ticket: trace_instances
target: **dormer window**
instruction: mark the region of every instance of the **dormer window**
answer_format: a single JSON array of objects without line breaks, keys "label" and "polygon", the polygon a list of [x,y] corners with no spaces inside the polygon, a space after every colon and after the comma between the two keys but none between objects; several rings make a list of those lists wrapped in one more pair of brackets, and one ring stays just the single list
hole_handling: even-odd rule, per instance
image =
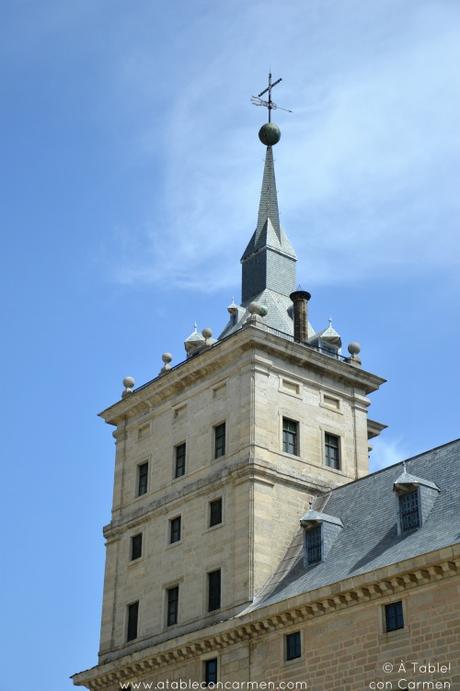
[{"label": "dormer window", "polygon": [[305,531],[305,539],[306,557],[308,564],[320,562],[322,558],[322,526],[320,524]]},{"label": "dormer window", "polygon": [[436,499],[440,491],[438,486],[433,482],[429,480],[415,476],[407,472],[406,464],[404,461],[403,466],[403,471],[396,480],[393,485],[393,489],[397,504],[397,524],[398,534],[402,535],[416,530],[420,528],[428,517]]},{"label": "dormer window", "polygon": [[325,559],[329,551],[338,537],[343,527],[342,521],[337,517],[310,509],[301,519],[300,523],[304,530],[304,565],[308,566],[319,563]]},{"label": "dormer window", "polygon": [[406,532],[420,528],[419,499],[418,489],[399,495],[399,503],[401,526],[401,531]]}]

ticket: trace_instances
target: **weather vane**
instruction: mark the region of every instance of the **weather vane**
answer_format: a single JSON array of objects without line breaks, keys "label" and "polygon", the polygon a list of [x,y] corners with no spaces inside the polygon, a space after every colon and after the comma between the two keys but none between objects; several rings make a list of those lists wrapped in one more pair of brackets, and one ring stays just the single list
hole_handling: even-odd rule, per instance
[{"label": "weather vane", "polygon": [[[293,112],[290,110],[279,106],[274,102],[272,101],[271,94],[273,87],[280,83],[282,80],[282,78],[277,79],[275,82],[272,82],[272,76],[271,71],[268,76],[268,87],[266,88],[256,96],[251,96],[251,101],[254,105],[266,107],[268,110],[268,121],[271,122],[271,113],[272,109],[278,109],[283,110],[287,112]],[[268,92],[268,100],[262,99],[261,97]]]}]

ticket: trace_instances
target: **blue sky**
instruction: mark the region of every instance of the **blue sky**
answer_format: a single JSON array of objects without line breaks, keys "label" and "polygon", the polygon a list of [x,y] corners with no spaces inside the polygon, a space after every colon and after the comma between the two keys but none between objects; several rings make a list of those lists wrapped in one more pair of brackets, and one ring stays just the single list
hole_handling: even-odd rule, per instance
[{"label": "blue sky", "polygon": [[364,366],[390,380],[374,398],[370,416],[390,424],[372,454],[375,468],[458,437],[459,248],[460,62],[460,5],[453,0],[381,0],[376,4],[363,0],[205,1],[3,0],[0,43],[3,287],[3,486],[2,651],[9,664],[3,666],[0,691],[10,691],[27,682],[38,691],[70,689],[69,675],[96,663],[104,555],[101,526],[109,521],[114,447],[111,432],[95,415],[119,397],[123,375],[131,374],[139,384],[157,375],[164,350],[172,351],[175,364],[183,359],[183,342],[197,319],[199,326],[221,330],[232,295],[239,296],[240,256],[255,226],[264,151],[256,136],[265,113],[249,104],[250,96],[264,87],[268,67],[284,79],[274,98],[295,112],[275,114],[283,135],[275,151],[281,221],[299,255],[298,282],[312,293],[311,320],[320,329],[331,315],[345,342],[360,340]]}]

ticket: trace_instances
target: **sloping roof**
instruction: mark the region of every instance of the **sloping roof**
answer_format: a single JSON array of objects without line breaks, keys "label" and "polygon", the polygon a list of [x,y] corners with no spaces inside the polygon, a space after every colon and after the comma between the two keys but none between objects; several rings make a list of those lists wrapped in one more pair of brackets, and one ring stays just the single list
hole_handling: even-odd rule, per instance
[{"label": "sloping roof", "polygon": [[[267,288],[253,299],[253,300],[266,306],[268,310],[267,314],[263,319],[263,323],[269,327],[281,332],[289,336],[293,336],[292,302],[289,297],[276,292]],[[219,336],[219,339],[232,333],[239,329],[245,321],[248,315],[247,309],[238,305],[238,314],[234,324],[230,319]],[[309,337],[312,337],[315,332],[310,322],[308,328]]]},{"label": "sloping roof", "polygon": [[425,478],[421,478],[408,473],[404,469],[402,473],[396,480],[394,484],[396,487],[402,485],[420,485],[429,487],[433,489],[438,490],[439,489],[435,483]]},{"label": "sloping roof", "polygon": [[[460,542],[460,439],[421,454],[406,461],[407,471],[417,477],[426,479],[438,486],[440,491],[426,520],[418,530],[405,535],[397,535],[397,519],[393,485],[402,472],[402,462],[335,489],[331,491],[321,510],[342,520],[344,527],[323,562],[307,567],[303,566],[302,541],[303,529],[299,526],[296,536],[278,570],[249,609],[255,609],[382,567]],[[286,569],[288,561],[292,565]]]}]

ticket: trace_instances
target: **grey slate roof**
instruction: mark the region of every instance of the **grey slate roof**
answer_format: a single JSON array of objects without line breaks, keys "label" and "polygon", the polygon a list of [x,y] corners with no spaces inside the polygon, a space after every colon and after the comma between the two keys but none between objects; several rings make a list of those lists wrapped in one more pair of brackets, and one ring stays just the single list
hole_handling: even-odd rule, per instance
[{"label": "grey slate roof", "polygon": [[438,486],[433,482],[425,478],[421,478],[408,473],[404,469],[403,472],[395,481],[394,485],[421,485],[429,487],[438,490]]},{"label": "grey slate roof", "polygon": [[344,526],[323,562],[306,567],[303,563],[302,546],[303,529],[299,527],[295,538],[278,570],[265,587],[249,610],[255,609],[361,574],[460,542],[460,439],[421,454],[406,461],[409,473],[432,482],[439,487],[440,491],[429,514],[421,527],[412,533],[397,535],[397,511],[393,488],[393,484],[401,474],[402,462],[331,491],[321,510],[342,520]]},{"label": "grey slate roof", "polygon": [[[289,297],[268,289],[266,289],[254,298],[254,301],[266,305],[268,311],[262,322],[269,327],[288,335],[293,336],[292,302]],[[240,328],[250,314],[245,307],[238,306],[238,312],[235,324],[230,319],[219,337],[220,338],[229,335]],[[313,336],[315,332],[311,324],[309,322],[308,327],[309,338]]]},{"label": "grey slate roof", "polygon": [[280,225],[278,203],[272,147],[268,145],[266,153],[262,185],[259,206],[257,227],[242,257],[242,261],[246,258],[265,246],[270,246],[279,250],[295,258],[296,254],[286,235]]}]

